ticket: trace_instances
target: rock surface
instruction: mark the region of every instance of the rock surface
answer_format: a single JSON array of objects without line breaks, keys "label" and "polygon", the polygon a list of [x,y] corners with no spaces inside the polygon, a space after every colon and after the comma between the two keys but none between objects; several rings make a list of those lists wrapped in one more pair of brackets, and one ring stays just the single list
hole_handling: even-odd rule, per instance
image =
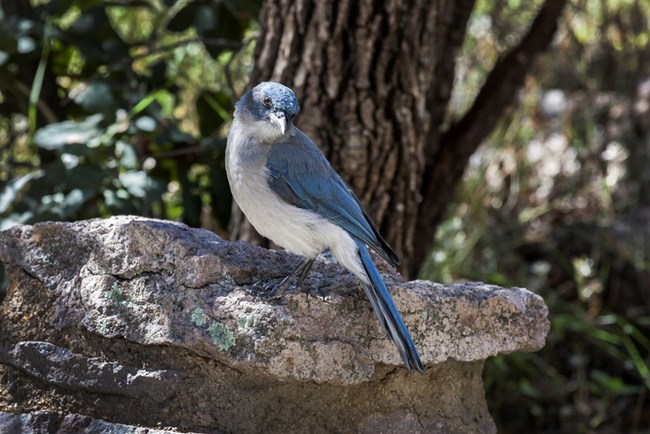
[{"label": "rock surface", "polygon": [[[8,295],[0,307],[0,408],[0,423],[24,424],[48,416],[64,427],[66,420],[83,420],[85,424],[125,424],[202,432],[495,432],[495,427],[486,407],[481,375],[486,357],[516,351],[536,351],[542,347],[549,328],[546,306],[540,297],[520,288],[505,289],[477,282],[443,286],[424,281],[402,282],[395,273],[384,276],[427,368],[425,376],[407,374],[392,343],[387,339],[354,277],[326,257],[316,262],[305,284],[315,297],[291,290],[278,302],[260,298],[264,285],[276,283],[300,262],[300,258],[285,252],[262,249],[241,242],[229,243],[210,232],[170,222],[133,217],[116,217],[103,220],[18,226],[0,234],[0,256],[9,278]],[[119,425],[115,432],[138,432],[135,426]]]},{"label": "rock surface", "polygon": [[7,434],[14,434],[21,433],[29,434],[52,433],[97,434],[172,434],[179,432],[175,430],[144,428],[122,424],[115,424],[77,414],[62,415],[54,412],[42,412],[38,411],[30,414],[13,414],[0,412],[0,433]]}]

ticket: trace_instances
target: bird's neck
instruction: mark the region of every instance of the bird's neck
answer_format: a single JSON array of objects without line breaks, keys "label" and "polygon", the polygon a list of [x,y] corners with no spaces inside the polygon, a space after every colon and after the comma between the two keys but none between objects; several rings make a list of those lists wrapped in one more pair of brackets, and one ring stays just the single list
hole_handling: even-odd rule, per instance
[{"label": "bird's neck", "polygon": [[283,135],[277,128],[265,121],[255,121],[251,122],[242,120],[235,117],[234,126],[232,127],[239,128],[244,136],[249,137],[263,144],[272,145],[282,141],[290,134],[293,127],[289,128],[287,132]]}]

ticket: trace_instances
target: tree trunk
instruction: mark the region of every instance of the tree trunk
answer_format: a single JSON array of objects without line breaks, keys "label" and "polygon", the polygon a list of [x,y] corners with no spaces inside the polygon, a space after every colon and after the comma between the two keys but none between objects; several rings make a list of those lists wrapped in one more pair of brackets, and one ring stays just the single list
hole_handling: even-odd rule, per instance
[{"label": "tree trunk", "polygon": [[[335,168],[354,190],[388,241],[402,257],[401,272],[413,278],[433,244],[436,227],[441,221],[470,155],[491,129],[523,79],[518,74],[522,68],[524,74],[536,52],[522,60],[517,57],[517,74],[506,74],[510,84],[503,90],[496,78],[489,88],[500,96],[495,104],[483,104],[469,111],[473,115],[454,124],[449,131],[442,131],[454,78],[455,56],[463,41],[467,21],[474,6],[474,0],[450,2],[441,0],[429,1],[422,0],[375,2],[369,0],[329,2],[280,0],[267,0],[262,11],[251,86],[266,80],[280,81],[294,89],[301,103],[301,114],[296,123],[322,150]],[[235,210],[230,231],[234,237],[253,240],[257,235]],[[556,4],[555,15],[544,22],[548,28],[541,36],[547,46],[555,29],[555,22],[566,0],[547,0],[547,4]],[[476,114],[490,118],[477,129]],[[484,105],[493,110],[486,114]]]}]

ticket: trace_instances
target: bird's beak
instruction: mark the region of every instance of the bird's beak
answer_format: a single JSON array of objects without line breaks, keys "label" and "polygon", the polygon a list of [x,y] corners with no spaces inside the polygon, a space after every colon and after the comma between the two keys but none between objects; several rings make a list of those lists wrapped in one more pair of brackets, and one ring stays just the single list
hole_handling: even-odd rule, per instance
[{"label": "bird's beak", "polygon": [[284,135],[286,130],[287,124],[287,120],[285,114],[282,112],[272,112],[274,113],[270,113],[270,120],[272,124],[279,128],[282,134],[283,135]]}]

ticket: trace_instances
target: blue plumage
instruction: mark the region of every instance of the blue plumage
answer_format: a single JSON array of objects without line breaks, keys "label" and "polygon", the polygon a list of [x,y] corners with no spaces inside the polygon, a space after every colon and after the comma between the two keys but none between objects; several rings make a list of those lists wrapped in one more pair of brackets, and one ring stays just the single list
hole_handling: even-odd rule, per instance
[{"label": "blue plumage", "polygon": [[268,182],[271,189],[286,201],[300,208],[312,210],[324,218],[337,224],[358,239],[370,246],[388,262],[394,266],[399,265],[399,258],[381,236],[353,193],[331,166],[313,142],[303,133],[296,128],[296,134],[288,140],[275,143],[269,155],[266,165],[270,175]]},{"label": "blue plumage", "polygon": [[357,241],[357,244],[362,264],[371,282],[371,285],[363,285],[366,295],[370,301],[379,320],[397,347],[405,365],[409,370],[416,369],[420,372],[424,372],[424,368],[414,344],[398,310],[393,301],[377,269],[376,268],[366,247],[363,243]]},{"label": "blue plumage", "polygon": [[[326,248],[330,248],[335,258],[362,281],[365,292],[380,322],[397,348],[407,368],[424,372],[424,368],[407,328],[370,256],[367,245],[393,266],[399,264],[399,258],[382,237],[354,194],[332,167],[314,143],[292,123],[299,110],[297,99],[290,89],[277,83],[268,82],[260,84],[244,95],[236,105],[235,119],[229,133],[226,157],[226,168],[234,198],[258,232],[291,251],[306,256],[306,260],[291,277],[305,278],[315,257]],[[286,278],[277,289],[286,283]]]}]

